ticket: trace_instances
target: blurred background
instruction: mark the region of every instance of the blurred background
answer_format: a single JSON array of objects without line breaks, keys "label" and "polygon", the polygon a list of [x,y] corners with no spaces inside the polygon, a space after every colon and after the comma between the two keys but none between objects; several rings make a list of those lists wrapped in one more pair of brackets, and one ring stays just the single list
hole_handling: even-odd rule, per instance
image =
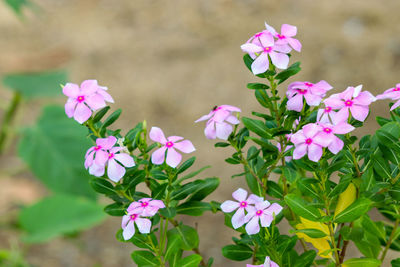
[{"label": "blurred background", "polygon": [[[316,82],[322,79],[327,81],[339,92],[350,86],[361,84],[375,95],[400,82],[400,0],[330,1],[292,0],[270,1],[242,0],[203,0],[199,1],[123,0],[34,0],[37,11],[27,10],[21,20],[5,5],[0,5],[0,73],[64,69],[68,71],[70,82],[77,83],[89,79],[97,79],[100,85],[107,86],[115,100],[112,109],[123,108],[123,113],[115,126],[127,130],[143,119],[147,120],[149,126],[160,126],[167,135],[180,135],[192,141],[196,147],[197,167],[208,165],[214,166],[205,172],[204,177],[216,176],[221,178],[221,185],[210,197],[219,202],[231,198],[231,194],[237,187],[246,185],[240,178],[231,179],[232,175],[241,172],[239,167],[225,164],[224,160],[232,151],[213,147],[214,141],[207,140],[203,134],[204,124],[193,124],[196,119],[205,114],[215,105],[228,104],[240,107],[245,115],[260,109],[251,91],[246,88],[246,84],[258,80],[244,66],[240,46],[253,34],[263,29],[265,20],[278,30],[283,22],[298,26],[298,38],[303,44],[302,53],[292,53],[291,62],[302,61],[302,70],[295,79]],[[33,202],[48,193],[26,168],[11,145],[7,154],[0,157],[0,249],[12,247],[23,253],[30,264],[43,267],[94,266],[105,267],[134,265],[130,258],[134,245],[117,242],[115,235],[120,226],[120,218],[108,217],[104,223],[81,234],[76,238],[58,238],[48,243],[36,245],[24,245],[18,241],[19,233],[12,225],[13,212],[19,207]],[[244,266],[246,262],[236,263],[225,260],[220,253],[221,246],[232,243],[230,239],[234,232],[223,226],[223,215],[206,213],[200,218],[183,218],[193,226],[197,224],[200,234],[200,252],[215,258],[215,266]],[[66,99],[62,97],[57,99],[42,99],[28,102],[18,113],[16,125],[26,126],[36,119],[43,103],[64,103]],[[374,120],[375,115],[388,116],[388,102],[382,101],[372,105],[372,113],[365,127],[355,134],[361,136],[374,131],[378,127]],[[9,92],[0,88],[1,105],[6,105],[13,95]],[[291,79],[280,87],[283,95]],[[390,255],[385,259],[388,264],[395,255]]]}]

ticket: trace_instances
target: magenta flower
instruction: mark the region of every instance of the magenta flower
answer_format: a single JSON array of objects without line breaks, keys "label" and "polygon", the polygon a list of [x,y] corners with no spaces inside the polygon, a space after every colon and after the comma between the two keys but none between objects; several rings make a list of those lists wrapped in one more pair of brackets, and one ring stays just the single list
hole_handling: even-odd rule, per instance
[{"label": "magenta flower", "polygon": [[150,233],[151,226],[151,222],[148,218],[143,218],[142,215],[133,213],[131,212],[127,212],[127,215],[122,216],[122,224],[121,224],[123,231],[123,236],[124,240],[128,240],[132,238],[135,233],[135,224],[137,225],[139,232],[143,234],[147,234]]},{"label": "magenta flower", "polygon": [[163,146],[152,153],[152,157],[151,155],[151,160],[153,164],[159,165],[163,163],[165,159],[165,153],[167,153],[166,160],[166,164],[174,168],[181,162],[182,156],[174,149],[177,149],[184,153],[190,153],[196,150],[190,140],[183,140],[183,137],[176,136],[172,136],[165,138],[163,131],[157,127],[152,127],[149,135],[152,140],[161,144]]},{"label": "magenta flower", "polygon": [[203,116],[194,122],[196,123],[202,121],[207,120],[206,127],[204,131],[205,135],[208,139],[214,139],[218,138],[220,139],[227,140],[230,134],[232,133],[233,129],[232,125],[240,124],[240,122],[234,114],[233,116],[233,112],[242,112],[239,108],[233,106],[227,105],[220,105],[222,106],[217,106],[212,109],[209,114]]},{"label": "magenta flower", "polygon": [[302,129],[295,133],[291,137],[291,141],[295,146],[293,153],[293,159],[299,159],[303,157],[307,152],[308,157],[311,161],[318,162],[322,155],[323,151],[322,147],[328,147],[330,140],[324,139],[318,134],[322,129],[322,127],[318,125],[313,123],[308,123],[310,124],[305,125]]},{"label": "magenta flower", "polygon": [[240,227],[246,223],[245,216],[245,209],[248,213],[251,208],[251,204],[255,204],[263,201],[263,198],[257,196],[252,194],[247,198],[248,194],[246,190],[240,188],[232,193],[232,197],[239,202],[228,200],[221,204],[221,208],[224,213],[229,213],[237,210],[233,216],[231,221],[234,229],[236,229]]},{"label": "magenta flower", "polygon": [[299,40],[291,37],[294,37],[297,33],[297,28],[298,27],[287,24],[283,24],[281,27],[281,34],[277,33],[275,29],[271,26],[266,23],[265,22],[266,29],[276,38],[277,38],[276,44],[279,45],[283,45],[288,44],[295,50],[299,52],[300,52],[302,46]]},{"label": "magenta flower", "polygon": [[303,109],[303,97],[305,98],[306,102],[309,106],[318,106],[321,102],[323,97],[325,96],[326,92],[333,88],[333,87],[323,80],[315,84],[308,82],[295,82],[291,83],[288,87],[287,96],[288,97],[287,108],[289,110],[293,110],[299,112]]},{"label": "magenta flower", "polygon": [[159,209],[164,208],[165,208],[165,204],[161,200],[157,200],[150,198],[143,198],[136,202],[132,202],[129,206],[127,210],[128,213],[136,214],[140,214],[142,216],[147,216],[151,217],[155,215],[158,211]]},{"label": "magenta flower", "polygon": [[119,153],[126,148],[122,147],[114,147],[114,146],[118,139],[113,136],[110,136],[106,138],[98,138],[96,141],[96,146],[91,147],[86,153],[85,166],[86,169],[89,169],[89,173],[93,175],[99,177],[105,174],[105,168],[107,165],[107,175],[112,181],[117,182],[124,176],[126,171],[123,166],[128,167],[133,167],[135,164],[133,159],[128,153]]},{"label": "magenta flower", "polygon": [[258,265],[256,265],[246,264],[246,267],[278,267],[280,266],[271,260],[270,261],[270,257],[266,256],[264,264]]},{"label": "magenta flower", "polygon": [[268,70],[269,66],[269,58],[276,67],[280,69],[286,69],[289,62],[289,58],[287,54],[292,49],[287,45],[275,45],[273,35],[267,31],[263,31],[256,34],[246,43],[241,46],[242,50],[247,53],[254,59],[255,59],[251,66],[252,71],[254,75],[258,74],[263,73]]},{"label": "magenta flower", "polygon": [[346,122],[340,122],[339,124],[333,125],[329,123],[319,123],[319,124],[322,128],[322,130],[317,134],[320,138],[324,140],[324,139],[329,140],[329,143],[328,148],[333,154],[337,154],[340,150],[341,151],[344,145],[343,141],[334,134],[346,134],[354,130],[355,128],[351,125]]},{"label": "magenta flower", "polygon": [[87,80],[82,82],[80,87],[76,84],[71,83],[67,83],[63,88],[63,94],[69,97],[65,106],[65,112],[69,118],[74,117],[75,120],[81,124],[88,120],[92,114],[92,110],[93,111],[100,109],[106,106],[105,101],[113,103],[112,97],[106,92],[107,88],[99,86],[96,80]]},{"label": "magenta flower", "polygon": [[336,113],[337,112],[333,111],[332,107],[326,105],[324,109],[319,109],[317,115],[317,122],[326,123],[331,123],[336,124]]},{"label": "magenta flower", "polygon": [[353,118],[359,121],[364,121],[369,113],[369,105],[376,100],[374,96],[368,91],[361,92],[362,88],[362,85],[355,87],[348,87],[344,92],[337,94],[332,95],[324,101],[325,105],[332,107],[334,109],[340,109],[335,116],[336,122],[345,121],[349,118],[349,109]]},{"label": "magenta flower", "polygon": [[391,107],[391,111],[400,106],[400,83],[399,83],[393,88],[387,89],[385,92],[377,96],[376,95],[376,99],[380,99],[378,100],[384,99],[399,100]]},{"label": "magenta flower", "polygon": [[245,227],[247,234],[252,235],[257,233],[260,231],[260,227],[259,222],[260,222],[262,227],[269,227],[275,216],[281,212],[283,208],[278,203],[274,203],[271,205],[269,201],[265,200],[265,201],[255,203],[255,206],[250,206],[248,210],[248,214],[245,216],[244,221],[248,222]]}]

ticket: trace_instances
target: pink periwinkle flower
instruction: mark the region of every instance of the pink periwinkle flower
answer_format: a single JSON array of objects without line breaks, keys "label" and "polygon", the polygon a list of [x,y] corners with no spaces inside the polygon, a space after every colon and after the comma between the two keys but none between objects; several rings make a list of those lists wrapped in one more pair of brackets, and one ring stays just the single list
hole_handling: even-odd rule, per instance
[{"label": "pink periwinkle flower", "polygon": [[303,127],[303,128],[292,135],[290,140],[295,146],[293,153],[293,159],[298,159],[302,158],[306,154],[308,154],[308,157],[311,161],[318,162],[322,155],[323,151],[322,147],[327,147],[330,143],[330,139],[323,139],[318,133],[322,130],[321,126],[313,123],[309,123]]},{"label": "pink periwinkle flower", "polygon": [[246,267],[279,267],[279,265],[271,260],[269,256],[266,256],[264,264],[258,265],[246,264]]},{"label": "pink periwinkle flower", "polygon": [[333,88],[333,87],[323,80],[321,81],[315,84],[308,82],[295,82],[291,83],[288,87],[287,96],[288,97],[287,108],[289,110],[293,110],[299,112],[303,109],[303,96],[309,106],[317,106],[321,103],[322,99],[326,94],[326,92]]},{"label": "pink periwinkle flower", "polygon": [[345,121],[349,118],[349,111],[351,111],[351,115],[358,121],[364,121],[369,113],[369,105],[377,99],[369,92],[365,91],[361,92],[362,88],[362,85],[355,87],[349,87],[341,93],[332,95],[324,101],[325,105],[332,107],[334,109],[339,109],[335,116],[336,122]]},{"label": "pink periwinkle flower", "polygon": [[384,99],[399,100],[392,106],[390,110],[392,111],[393,110],[400,106],[400,83],[397,83],[395,87],[388,89],[383,93],[377,96],[376,95],[376,99],[380,99],[378,100]]},{"label": "pink periwinkle flower", "polygon": [[334,134],[346,134],[354,130],[355,128],[351,125],[346,122],[340,122],[339,124],[333,125],[329,123],[319,123],[322,129],[321,130],[318,134],[318,136],[322,139],[327,139],[329,143],[328,148],[333,154],[337,154],[340,150],[341,151],[344,145],[343,141]]},{"label": "pink periwinkle flower", "polygon": [[143,215],[130,212],[127,212],[127,215],[124,215],[122,219],[122,224],[121,224],[123,231],[123,236],[124,240],[128,240],[132,238],[132,237],[135,233],[135,223],[138,228],[139,232],[143,234],[147,234],[150,233],[151,226],[151,222],[148,218],[143,218]]},{"label": "pink periwinkle flower", "polygon": [[302,46],[299,40],[293,38],[297,33],[297,28],[298,27],[287,24],[283,24],[281,27],[281,33],[276,32],[276,30],[271,26],[266,23],[265,22],[266,29],[277,39],[275,43],[278,45],[283,45],[287,44],[289,45],[295,50],[299,52],[301,51]]},{"label": "pink periwinkle flower", "polygon": [[333,109],[333,108],[329,106],[325,106],[325,108],[323,109],[319,109],[317,113],[317,122],[326,123],[331,123],[336,124],[336,113]]},{"label": "pink periwinkle flower", "polygon": [[126,171],[124,167],[132,167],[135,165],[134,160],[130,155],[126,153],[122,153],[121,151],[126,149],[123,147],[114,147],[117,141],[117,138],[113,136],[110,136],[106,138],[98,138],[96,141],[96,146],[91,147],[87,152],[85,156],[85,168],[89,169],[89,173],[95,176],[100,176],[104,175],[105,171],[105,167],[107,166],[107,175],[112,181],[117,182],[124,176]]},{"label": "pink periwinkle flower", "polygon": [[266,199],[265,201],[257,202],[254,206],[250,206],[248,210],[248,214],[246,215],[244,219],[247,223],[245,228],[246,232],[250,235],[257,234],[260,230],[260,222],[262,227],[269,227],[275,216],[281,212],[283,208],[277,203],[270,204]]},{"label": "pink periwinkle flower", "polygon": [[237,210],[232,217],[232,225],[235,230],[240,227],[246,223],[245,216],[245,209],[248,213],[251,209],[251,205],[263,201],[263,198],[257,196],[252,194],[247,198],[248,194],[246,190],[240,188],[232,193],[232,196],[236,201],[227,200],[221,204],[221,208],[223,212],[228,213],[232,212]]},{"label": "pink periwinkle flower", "polygon": [[178,136],[172,136],[165,138],[163,131],[157,127],[152,127],[149,135],[152,140],[161,144],[163,146],[152,153],[152,157],[151,155],[151,160],[153,164],[159,165],[163,163],[165,159],[165,153],[167,153],[166,160],[166,164],[174,168],[178,166],[182,159],[182,156],[174,149],[176,149],[184,153],[190,153],[196,151],[191,141],[187,140],[182,140],[185,138]]},{"label": "pink periwinkle flower", "polygon": [[201,121],[208,120],[204,131],[205,135],[208,139],[214,139],[218,138],[220,139],[227,140],[229,136],[233,131],[233,125],[239,124],[240,122],[237,117],[232,112],[242,112],[239,108],[233,106],[227,105],[222,105],[220,106],[216,106],[211,110],[209,114],[203,116],[194,122],[196,123]]},{"label": "pink periwinkle flower", "polygon": [[149,217],[153,216],[157,213],[159,209],[164,208],[165,208],[165,205],[162,200],[157,200],[150,198],[143,198],[136,202],[132,202],[129,206],[127,210],[128,213],[136,214],[140,214],[142,216],[149,216]]},{"label": "pink periwinkle flower", "polygon": [[251,66],[252,71],[254,75],[258,74],[263,73],[268,70],[269,66],[269,58],[276,67],[280,69],[286,69],[288,65],[289,61],[289,56],[287,55],[292,49],[287,45],[274,45],[274,38],[270,32],[265,30],[261,32],[256,34],[252,37],[244,44],[241,47],[242,50],[250,55],[254,60]]},{"label": "pink periwinkle flower", "polygon": [[69,97],[65,105],[65,112],[69,118],[74,117],[75,120],[81,124],[88,120],[91,116],[93,111],[100,109],[106,106],[106,101],[113,103],[113,99],[106,91],[108,87],[103,87],[98,85],[97,80],[86,80],[81,83],[80,87],[76,84],[71,83],[67,83],[63,88],[63,94]]}]

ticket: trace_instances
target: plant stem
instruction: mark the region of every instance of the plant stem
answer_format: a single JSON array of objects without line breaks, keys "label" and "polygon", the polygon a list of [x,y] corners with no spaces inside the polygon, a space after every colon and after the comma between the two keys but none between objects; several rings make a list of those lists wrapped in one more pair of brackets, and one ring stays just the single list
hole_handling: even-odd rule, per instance
[{"label": "plant stem", "polygon": [[0,155],[3,151],[5,146],[5,142],[7,138],[9,131],[10,125],[12,122],[15,116],[17,110],[20,104],[22,98],[20,93],[15,91],[11,102],[5,113],[0,129]]},{"label": "plant stem", "polygon": [[384,249],[380,258],[380,260],[383,264],[383,261],[386,255],[388,250],[389,250],[391,244],[392,244],[395,234],[400,222],[400,219],[398,218],[397,218],[394,225],[393,229],[390,235],[386,245]]}]

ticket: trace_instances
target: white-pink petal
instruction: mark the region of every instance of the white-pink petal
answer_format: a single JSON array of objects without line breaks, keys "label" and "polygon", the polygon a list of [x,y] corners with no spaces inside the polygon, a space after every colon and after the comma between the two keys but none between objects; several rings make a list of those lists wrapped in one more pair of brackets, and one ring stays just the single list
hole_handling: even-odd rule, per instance
[{"label": "white-pink petal", "polygon": [[108,165],[107,174],[108,176],[112,181],[117,182],[124,176],[126,171],[124,167],[123,167],[119,164],[113,159],[111,159],[108,161]]},{"label": "white-pink petal", "polygon": [[221,205],[221,207],[220,205],[222,211],[226,213],[229,213],[237,209],[238,207],[239,209],[239,203],[234,201],[228,200],[226,201],[224,201]]},{"label": "white-pink petal", "polygon": [[160,128],[156,127],[152,127],[149,134],[150,139],[156,142],[158,142],[164,145],[165,145],[167,141],[163,132]]},{"label": "white-pink petal", "polygon": [[175,143],[174,145],[174,149],[175,148],[181,151],[181,152],[188,153],[194,152],[196,150],[191,141],[187,140],[183,140],[183,141]]},{"label": "white-pink petal", "polygon": [[151,157],[151,162],[156,165],[159,165],[163,163],[165,158],[165,152],[167,148],[164,146],[154,151]]},{"label": "white-pink petal", "polygon": [[232,197],[238,201],[241,202],[241,201],[245,201],[248,193],[247,192],[247,191],[241,188],[238,189],[232,193]]},{"label": "white-pink petal", "polygon": [[168,148],[167,151],[166,164],[174,168],[178,166],[182,159],[182,157],[175,149],[171,147],[172,148]]}]

